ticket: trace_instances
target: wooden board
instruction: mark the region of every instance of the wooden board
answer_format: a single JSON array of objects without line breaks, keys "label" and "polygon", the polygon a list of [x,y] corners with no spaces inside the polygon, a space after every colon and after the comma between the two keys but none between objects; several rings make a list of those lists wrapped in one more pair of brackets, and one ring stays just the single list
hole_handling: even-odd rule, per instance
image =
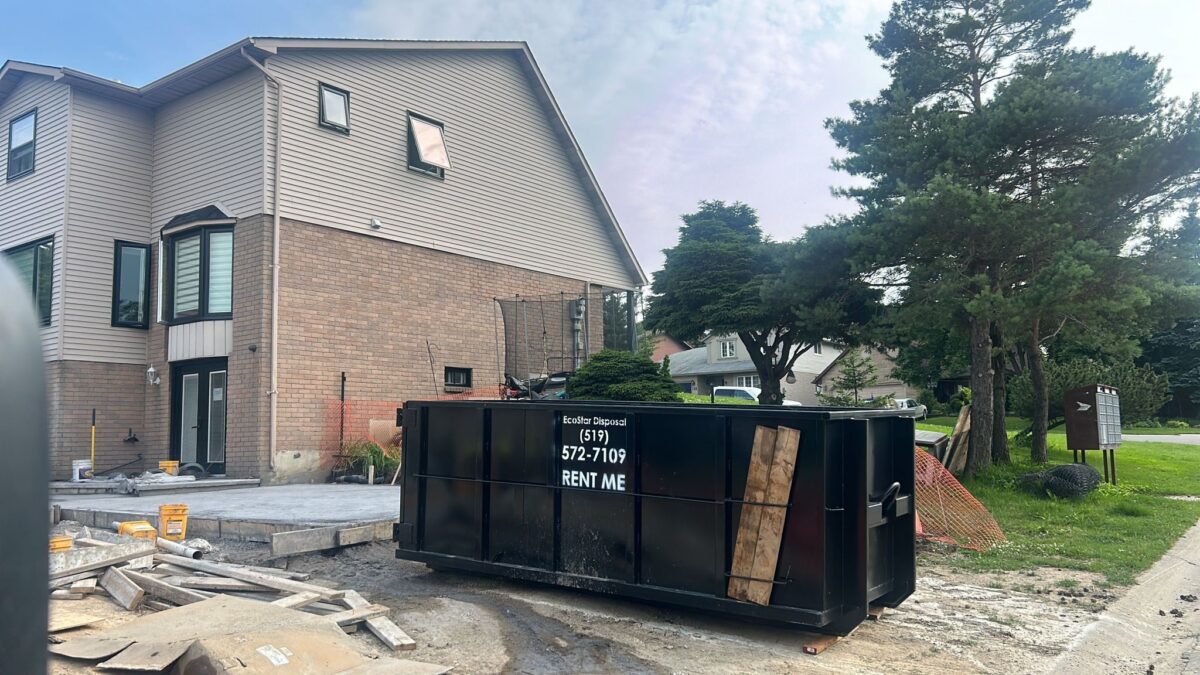
[{"label": "wooden board", "polygon": [[371,542],[375,540],[375,533],[376,527],[372,525],[361,526],[344,528],[337,531],[336,536],[336,542],[338,547],[343,547],[356,544]]},{"label": "wooden board", "polygon": [[274,557],[293,555],[338,547],[337,540],[338,526],[325,527],[272,533],[271,538],[271,553]]},{"label": "wooden board", "polygon": [[164,579],[169,583],[175,586],[197,590],[220,592],[276,592],[276,590],[241,580],[207,576],[172,576]]},{"label": "wooden board", "polygon": [[88,594],[96,592],[97,583],[97,579],[93,577],[77,580],[70,585],[69,590],[74,593]]},{"label": "wooden board", "polygon": [[326,615],[322,617],[336,623],[341,626],[380,616],[386,615],[390,610],[387,606],[370,604],[366,606],[349,609],[332,614]]},{"label": "wooden board", "polygon": [[121,570],[117,568],[109,568],[101,579],[100,584],[108,593],[118,605],[127,610],[136,609],[144,599],[145,592],[136,584]]},{"label": "wooden board", "polygon": [[93,578],[97,577],[101,574],[101,570],[92,570],[76,574],[62,577],[50,581],[49,586],[51,589],[56,588],[67,587],[79,580],[89,578]]},{"label": "wooden board", "polygon": [[143,540],[128,543],[77,548],[62,552],[49,554],[50,573],[49,578],[53,580],[107,567],[139,558],[146,557],[154,551],[154,544]]},{"label": "wooden board", "polygon": [[297,608],[314,603],[320,600],[320,596],[312,592],[304,592],[290,595],[271,602],[271,604],[282,607]]},{"label": "wooden board", "polygon": [[756,426],[755,433],[735,546],[727,595],[732,598],[745,601],[752,568],[763,507],[756,505],[764,502],[776,441],[777,430],[763,426]]},{"label": "wooden board", "polygon": [[180,606],[205,600],[208,596],[195,591],[170,585],[161,579],[129,570],[123,572],[131,581],[151,595]]},{"label": "wooden board", "polygon": [[340,599],[346,591],[332,589],[227,565],[162,553],[155,555],[156,560],[199,571],[246,581],[278,590],[293,593],[314,592],[324,599]]},{"label": "wooden board", "polygon": [[949,440],[946,452],[942,458],[943,466],[950,467],[957,453],[961,452],[964,448],[962,431],[969,417],[970,406],[966,405],[961,408],[957,418]]},{"label": "wooden board", "polygon": [[819,654],[840,640],[839,636],[827,635],[819,635],[813,637],[804,644],[803,650],[806,654],[813,655]]},{"label": "wooden board", "polygon": [[97,660],[109,658],[133,644],[133,639],[114,639],[90,637],[80,637],[58,644],[50,645],[48,649],[51,653],[69,658],[88,660]]},{"label": "wooden board", "polygon": [[776,435],[775,449],[765,499],[771,505],[763,508],[751,574],[746,594],[746,600],[762,605],[768,605],[771,597],[788,508],[774,505],[786,505],[789,501],[792,488],[795,465],[801,437],[799,430],[786,427],[778,427]]},{"label": "wooden board", "polygon": [[[416,648],[416,642],[387,616],[380,616],[368,619],[364,622],[368,629],[382,642],[392,650],[412,650]],[[349,589],[341,602],[351,608],[358,608],[370,605],[371,604],[356,591]]]},{"label": "wooden board", "polygon": [[64,589],[59,589],[50,592],[50,599],[67,600],[81,600],[84,598],[84,594]]},{"label": "wooden board", "polygon": [[307,573],[299,572],[294,572],[284,569],[272,567],[250,565],[231,563],[222,563],[227,566],[258,572],[274,576],[300,581],[306,581],[310,579],[311,575]]},{"label": "wooden board", "polygon": [[950,464],[947,468],[953,474],[957,476],[961,475],[965,470],[968,461],[970,444],[970,434],[972,426],[972,419],[970,413],[970,406],[963,406],[966,413],[966,417],[963,425],[960,431],[960,435],[955,454]]},{"label": "wooden board", "polygon": [[115,656],[95,666],[98,670],[128,670],[158,672],[167,668],[182,656],[195,640],[184,640],[176,642],[137,642],[123,650]]}]

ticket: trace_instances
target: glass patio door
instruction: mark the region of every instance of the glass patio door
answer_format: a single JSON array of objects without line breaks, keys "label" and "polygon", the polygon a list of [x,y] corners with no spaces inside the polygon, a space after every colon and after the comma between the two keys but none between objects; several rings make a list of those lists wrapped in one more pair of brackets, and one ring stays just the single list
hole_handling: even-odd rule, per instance
[{"label": "glass patio door", "polygon": [[221,358],[172,363],[172,433],[171,456],[183,465],[193,463],[202,465],[211,473],[224,473],[227,418],[227,359]]}]

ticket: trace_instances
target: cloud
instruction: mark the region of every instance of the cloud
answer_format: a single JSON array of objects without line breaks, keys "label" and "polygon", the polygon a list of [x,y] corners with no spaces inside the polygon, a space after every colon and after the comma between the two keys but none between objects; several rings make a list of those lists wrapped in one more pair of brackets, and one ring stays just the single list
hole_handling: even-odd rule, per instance
[{"label": "cloud", "polygon": [[626,232],[647,270],[661,265],[659,250],[673,244],[679,216],[706,197],[745,201],[759,209],[766,230],[779,238],[791,237],[832,211],[849,209],[828,196],[828,189],[840,178],[827,168],[835,149],[820,123],[827,116],[841,113],[850,99],[874,94],[882,82],[861,37],[877,27],[889,4],[887,0],[737,0],[636,2],[568,0],[564,2],[459,0],[404,5],[378,0],[367,0],[351,16],[355,33],[376,37],[458,39],[519,39],[530,44]]}]

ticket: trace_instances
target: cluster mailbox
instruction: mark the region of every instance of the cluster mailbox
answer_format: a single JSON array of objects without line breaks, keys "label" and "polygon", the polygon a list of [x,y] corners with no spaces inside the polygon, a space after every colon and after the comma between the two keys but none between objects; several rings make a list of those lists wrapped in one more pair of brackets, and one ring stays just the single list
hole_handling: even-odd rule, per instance
[{"label": "cluster mailbox", "polygon": [[1063,402],[1068,446],[1077,462],[1080,458],[1086,464],[1086,450],[1102,450],[1105,480],[1110,480],[1115,484],[1116,480],[1114,451],[1121,445],[1120,401],[1117,390],[1110,386],[1095,384],[1067,391]]}]

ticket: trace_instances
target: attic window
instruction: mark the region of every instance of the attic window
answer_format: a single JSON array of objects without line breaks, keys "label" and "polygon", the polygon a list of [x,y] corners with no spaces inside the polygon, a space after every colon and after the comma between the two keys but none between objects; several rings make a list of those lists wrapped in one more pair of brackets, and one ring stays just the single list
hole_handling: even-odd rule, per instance
[{"label": "attic window", "polygon": [[451,168],[445,143],[442,124],[433,120],[409,113],[408,156],[408,168],[443,177],[445,170]]},{"label": "attic window", "polygon": [[349,92],[329,85],[319,84],[319,122],[321,126],[345,133],[349,133],[350,96]]}]

